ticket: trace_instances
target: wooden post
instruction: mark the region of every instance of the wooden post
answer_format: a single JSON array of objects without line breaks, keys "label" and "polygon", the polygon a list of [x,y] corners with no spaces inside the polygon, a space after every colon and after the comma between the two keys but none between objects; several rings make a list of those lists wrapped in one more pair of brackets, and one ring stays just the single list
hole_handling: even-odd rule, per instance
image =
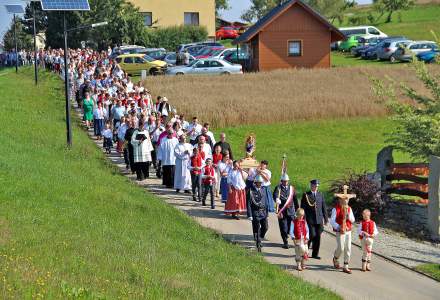
[{"label": "wooden post", "polygon": [[436,241],[440,241],[440,177],[440,157],[434,156],[430,156],[429,173],[429,178],[428,182],[429,188],[428,218],[428,226],[432,239]]}]

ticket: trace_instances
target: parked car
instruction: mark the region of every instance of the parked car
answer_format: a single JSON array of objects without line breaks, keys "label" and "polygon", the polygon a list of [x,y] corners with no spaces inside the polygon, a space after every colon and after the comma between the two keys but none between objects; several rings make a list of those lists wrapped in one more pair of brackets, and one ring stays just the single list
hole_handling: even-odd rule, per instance
[{"label": "parked car", "polygon": [[222,59],[227,55],[228,55],[233,52],[238,50],[235,48],[226,48],[228,49],[224,49],[219,53],[210,57],[215,58],[222,58]]},{"label": "parked car", "polygon": [[435,42],[431,41],[415,41],[408,44],[403,49],[403,47],[398,49],[395,54],[396,60],[404,62],[408,62],[412,61],[413,57],[423,52],[426,52],[438,49],[438,45]]},{"label": "parked car", "polygon": [[206,41],[208,42],[199,42],[195,43],[183,44],[179,45],[176,50],[178,52],[182,52],[190,47],[197,46],[202,46],[204,47],[209,46],[216,47],[220,47],[223,45],[217,42],[210,42]]},{"label": "parked car", "polygon": [[123,46],[117,47],[112,50],[112,54],[108,57],[111,59],[115,59],[117,56],[125,54],[130,54],[139,53],[137,52],[145,49],[147,49],[146,48],[142,46],[132,45],[127,45]]},{"label": "parked car", "polygon": [[415,56],[420,60],[426,63],[432,63],[440,59],[440,49],[437,48],[437,49],[420,53]]},{"label": "parked car", "polygon": [[202,59],[193,61],[190,65],[186,66],[178,66],[167,69],[166,75],[173,75],[196,74],[243,74],[242,67],[241,65],[232,64],[224,60],[220,59],[215,59],[211,58],[209,59]]},{"label": "parked car", "polygon": [[385,38],[380,38],[378,43],[376,44],[370,45],[366,48],[362,50],[359,51],[360,55],[362,59],[378,59],[377,55],[378,49],[382,47],[386,42],[396,40],[406,40],[406,37],[400,36],[395,36],[391,37]]},{"label": "parked car", "polygon": [[344,52],[351,52],[352,49],[356,47],[361,43],[359,42],[366,40],[361,36],[357,35],[354,35],[347,37],[347,39],[341,42],[338,49]]},{"label": "parked car", "polygon": [[352,48],[351,53],[354,57],[360,57],[361,55],[361,51],[369,48],[370,47],[377,45],[379,42],[383,40],[383,38],[379,38],[376,37],[368,39],[362,38],[362,39],[357,47]]},{"label": "parked car", "polygon": [[357,35],[361,35],[367,38],[378,37],[388,37],[387,34],[386,34],[382,32],[377,28],[373,26],[356,26],[354,27],[347,27],[339,28],[340,31],[346,36]]},{"label": "parked car", "polygon": [[[174,52],[168,52],[163,60],[170,66],[175,66],[176,64],[177,54]],[[194,56],[190,55],[190,62],[191,62],[195,60]]]},{"label": "parked car", "polygon": [[217,40],[228,39],[234,39],[238,37],[239,36],[238,32],[235,28],[231,27],[222,27],[216,31],[216,38]]},{"label": "parked car", "polygon": [[166,62],[154,59],[144,54],[125,54],[117,57],[116,60],[117,62],[125,72],[132,75],[137,74],[141,74],[142,70],[146,70],[149,75],[155,75],[164,74],[167,68]]},{"label": "parked car", "polygon": [[145,48],[147,49],[142,49],[137,51],[136,53],[143,54],[145,54],[154,59],[159,60],[163,60],[165,57],[167,53],[167,51],[163,48]]},{"label": "parked car", "polygon": [[202,49],[206,47],[205,45],[194,45],[185,49],[186,50],[193,56],[196,56]]},{"label": "parked car", "polygon": [[236,64],[242,64],[248,60],[249,60],[249,55],[245,52],[241,50],[239,50],[238,55],[237,57],[237,51],[230,52],[224,55],[223,59],[231,63]]},{"label": "parked car", "polygon": [[377,58],[380,60],[388,60],[392,63],[396,61],[396,57],[395,53],[398,49],[402,47],[406,47],[411,41],[410,41],[406,39],[394,39],[390,40],[386,40],[382,43],[380,45],[377,50]]},{"label": "parked car", "polygon": [[215,56],[221,53],[225,48],[226,47],[214,47],[208,46],[204,48],[201,51],[195,55],[195,58],[198,59],[207,58]]}]

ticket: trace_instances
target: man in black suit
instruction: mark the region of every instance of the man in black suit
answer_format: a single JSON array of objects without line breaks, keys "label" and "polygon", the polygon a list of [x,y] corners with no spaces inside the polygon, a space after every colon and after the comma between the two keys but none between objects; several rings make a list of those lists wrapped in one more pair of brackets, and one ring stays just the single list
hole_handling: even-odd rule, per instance
[{"label": "man in black suit", "polygon": [[327,209],[324,197],[322,193],[318,191],[319,184],[319,180],[315,180],[310,181],[311,190],[303,194],[301,202],[301,206],[305,212],[305,216],[309,231],[310,238],[308,244],[309,250],[312,244],[312,258],[320,259],[319,255],[320,243],[321,235],[323,231],[323,225],[328,223]]}]

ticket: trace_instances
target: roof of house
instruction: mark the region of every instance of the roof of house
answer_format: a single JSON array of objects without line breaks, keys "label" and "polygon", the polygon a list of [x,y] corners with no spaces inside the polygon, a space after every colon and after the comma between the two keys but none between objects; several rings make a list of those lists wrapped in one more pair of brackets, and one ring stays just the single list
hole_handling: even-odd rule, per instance
[{"label": "roof of house", "polygon": [[343,33],[341,32],[324,17],[319,13],[307,4],[300,0],[289,0],[282,3],[275,7],[259,20],[245,32],[240,36],[233,41],[233,44],[245,43],[252,39],[256,35],[268,25],[275,19],[285,11],[292,6],[297,3],[307,10],[334,33],[335,33],[336,37],[335,41],[339,40],[343,40],[345,37]]}]

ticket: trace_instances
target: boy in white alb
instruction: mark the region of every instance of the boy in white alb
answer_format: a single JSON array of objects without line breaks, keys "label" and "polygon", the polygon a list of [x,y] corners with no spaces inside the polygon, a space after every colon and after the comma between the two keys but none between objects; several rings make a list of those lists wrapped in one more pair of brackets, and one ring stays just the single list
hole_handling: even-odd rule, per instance
[{"label": "boy in white alb", "polygon": [[371,261],[372,249],[374,238],[378,233],[376,225],[374,221],[370,219],[371,213],[369,209],[365,209],[362,214],[363,218],[358,227],[358,233],[361,243],[363,253],[362,258],[362,270],[363,272],[367,271],[371,271],[371,267],[370,265]]}]

